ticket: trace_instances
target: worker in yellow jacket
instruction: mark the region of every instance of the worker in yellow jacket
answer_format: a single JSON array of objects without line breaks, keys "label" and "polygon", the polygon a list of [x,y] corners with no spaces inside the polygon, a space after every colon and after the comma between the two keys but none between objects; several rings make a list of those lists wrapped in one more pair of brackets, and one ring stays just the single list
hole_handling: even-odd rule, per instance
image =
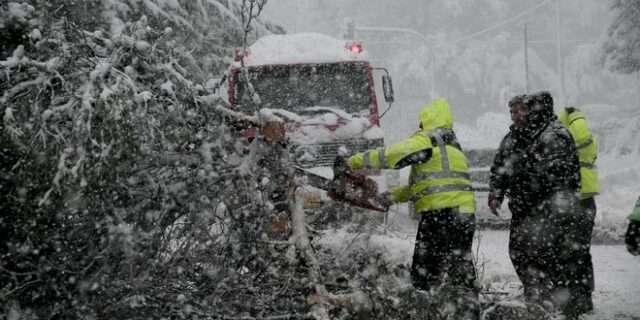
[{"label": "worker in yellow jacket", "polygon": [[389,190],[381,196],[380,202],[395,203],[411,201],[416,211],[422,215],[417,235],[411,271],[413,286],[426,291],[441,284],[446,275],[453,285],[475,290],[474,284],[476,277],[472,257],[471,245],[475,227],[475,201],[468,170],[468,160],[463,153],[453,130],[453,123],[449,103],[444,99],[437,99],[427,104],[419,115],[420,129],[407,139],[391,146],[385,147],[356,154],[347,159],[343,165],[355,170],[365,168],[388,169],[399,169],[407,166],[411,167],[408,185]]},{"label": "worker in yellow jacket", "polygon": [[580,162],[580,176],[581,186],[579,198],[579,205],[582,212],[582,219],[578,222],[582,225],[576,227],[580,230],[579,243],[580,247],[576,258],[578,269],[574,271],[580,281],[576,285],[576,297],[573,302],[583,313],[593,310],[592,293],[594,289],[594,276],[592,260],[590,253],[590,245],[596,212],[595,196],[599,193],[599,188],[596,163],[598,148],[598,141],[596,136],[590,131],[584,114],[575,107],[565,107],[558,115],[558,119],[569,131],[575,142]]}]

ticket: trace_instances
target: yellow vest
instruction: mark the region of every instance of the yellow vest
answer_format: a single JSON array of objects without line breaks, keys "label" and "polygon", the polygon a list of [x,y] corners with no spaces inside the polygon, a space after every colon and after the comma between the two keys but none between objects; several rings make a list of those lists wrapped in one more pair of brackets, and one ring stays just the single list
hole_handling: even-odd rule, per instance
[{"label": "yellow vest", "polygon": [[565,109],[559,113],[558,118],[568,129],[576,143],[580,162],[581,190],[580,199],[586,199],[594,196],[599,193],[599,187],[596,163],[598,148],[598,143],[597,138],[589,129],[587,125],[586,119],[583,113],[577,110],[570,113]]},{"label": "yellow vest", "polygon": [[426,132],[425,134],[433,138],[436,142],[431,159],[423,164],[418,164],[411,167],[409,186],[411,198],[417,211],[428,211],[454,207],[458,207],[461,213],[475,213],[475,199],[471,184],[466,156],[457,148],[445,144],[437,132]]},{"label": "yellow vest", "polygon": [[417,132],[409,138],[401,142],[391,146],[357,154],[349,158],[349,165],[354,169],[368,168],[387,169],[399,169],[398,165],[403,159],[414,156],[430,148],[433,156],[427,161],[411,161],[411,167],[410,180],[408,185],[389,190],[395,203],[412,201],[417,212],[424,212],[448,208],[458,208],[460,213],[475,214],[475,199],[469,176],[468,161],[466,157],[459,149],[445,144],[437,129],[431,126],[432,124],[447,129],[452,128],[450,109],[446,100],[440,99],[428,104],[420,115],[423,130]]}]

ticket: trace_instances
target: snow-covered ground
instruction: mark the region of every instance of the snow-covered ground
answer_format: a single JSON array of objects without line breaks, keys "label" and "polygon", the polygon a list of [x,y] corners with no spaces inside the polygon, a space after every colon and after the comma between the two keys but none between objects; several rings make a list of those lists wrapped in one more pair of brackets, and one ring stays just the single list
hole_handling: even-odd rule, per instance
[{"label": "snow-covered ground", "polygon": [[[640,261],[640,257],[631,256],[623,245],[594,245],[591,250],[594,261],[596,289],[594,295],[595,312],[583,318],[587,320],[618,319],[640,319]],[[417,229],[417,220],[409,218],[405,206],[393,208],[386,221],[373,231],[356,233],[348,232],[346,228],[326,231],[316,244],[334,249],[334,251],[348,256],[353,249],[359,248],[382,253],[385,260],[392,265],[399,264],[410,265],[414,246],[414,240]],[[477,230],[473,246],[474,254],[477,260],[479,278],[485,287],[490,286],[492,291],[498,291],[505,294],[505,298],[514,297],[522,293],[522,288],[508,256],[508,231]]]},{"label": "snow-covered ground", "polygon": [[[640,273],[638,268],[640,264],[640,257],[635,257],[629,254],[623,245],[593,245],[591,251],[593,259],[596,288],[593,296],[595,312],[583,319],[597,320],[606,319],[640,319]],[[478,230],[476,234],[476,239],[473,249],[477,248],[478,260],[481,265],[484,261],[484,282],[507,289],[513,289],[512,294],[521,294],[521,285],[509,259],[508,252],[508,231]]]}]

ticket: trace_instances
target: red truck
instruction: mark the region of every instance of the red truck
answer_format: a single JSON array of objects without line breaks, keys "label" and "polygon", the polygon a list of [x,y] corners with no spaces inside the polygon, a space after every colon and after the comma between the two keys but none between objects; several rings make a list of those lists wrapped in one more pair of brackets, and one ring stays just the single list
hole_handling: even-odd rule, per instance
[{"label": "red truck", "polygon": [[[228,74],[228,100],[234,109],[251,115],[258,110],[267,110],[286,120],[287,135],[291,144],[293,160],[299,168],[330,167],[338,153],[352,154],[384,145],[383,134],[380,128],[380,112],[374,79],[374,70],[383,72],[381,85],[385,101],[391,106],[393,95],[391,79],[385,69],[374,69],[367,60],[367,51],[360,44],[337,39],[322,34],[308,33],[307,34],[271,35],[260,38],[243,53],[238,55]],[[241,79],[242,64],[246,68],[248,80],[259,97],[259,101],[250,95],[248,87]],[[255,134],[255,130],[246,130],[245,135],[251,139]]]}]

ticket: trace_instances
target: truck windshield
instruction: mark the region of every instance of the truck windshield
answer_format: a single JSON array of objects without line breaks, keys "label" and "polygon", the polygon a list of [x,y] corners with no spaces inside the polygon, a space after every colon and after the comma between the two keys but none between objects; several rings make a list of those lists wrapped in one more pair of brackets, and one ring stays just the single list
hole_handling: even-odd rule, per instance
[{"label": "truck windshield", "polygon": [[[249,78],[262,103],[261,108],[283,109],[302,114],[308,107],[330,107],[342,109],[351,114],[368,114],[371,104],[371,92],[366,63],[350,62],[348,63],[316,64],[310,65],[283,65],[249,68]],[[249,111],[255,110],[255,106],[246,89],[236,77],[234,85],[236,94],[236,103],[240,105],[242,109]]]}]

